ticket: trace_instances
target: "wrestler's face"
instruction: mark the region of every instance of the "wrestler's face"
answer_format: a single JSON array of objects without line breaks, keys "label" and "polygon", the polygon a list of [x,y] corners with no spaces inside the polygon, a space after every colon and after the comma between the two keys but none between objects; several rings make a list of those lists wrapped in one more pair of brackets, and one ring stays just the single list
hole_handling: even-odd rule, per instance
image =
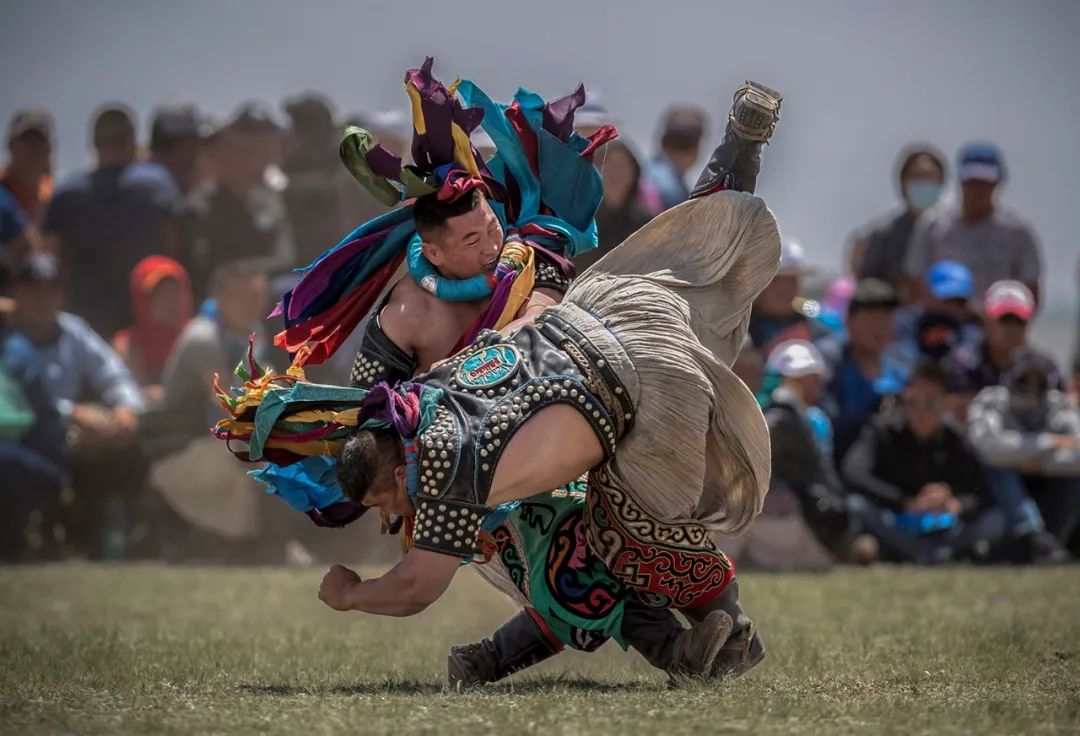
[{"label": "wrestler's face", "polygon": [[415,515],[415,509],[408,495],[406,481],[406,465],[398,465],[381,475],[379,482],[375,483],[364,496],[362,500],[363,505],[380,510],[389,514],[405,517]]},{"label": "wrestler's face", "polygon": [[454,279],[466,279],[495,270],[503,245],[504,234],[498,219],[486,200],[481,199],[480,205],[464,214],[449,218],[423,245],[424,254],[441,275]]}]

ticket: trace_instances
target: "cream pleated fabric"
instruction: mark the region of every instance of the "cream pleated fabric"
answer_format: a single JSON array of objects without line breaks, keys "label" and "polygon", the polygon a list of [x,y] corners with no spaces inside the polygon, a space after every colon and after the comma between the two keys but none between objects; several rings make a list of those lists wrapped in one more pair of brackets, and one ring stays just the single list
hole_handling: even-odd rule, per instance
[{"label": "cream pleated fabric", "polygon": [[[732,533],[744,529],[761,509],[770,474],[770,444],[765,420],[752,394],[730,369],[745,336],[752,302],[773,277],[779,265],[780,239],[775,219],[762,199],[746,193],[722,192],[679,205],[654,219],[581,275],[572,285],[562,304],[551,308],[600,345],[616,338],[633,365],[617,368],[636,404],[635,427],[621,440],[608,470],[645,510],[664,523],[698,522],[714,533]],[[603,492],[603,487],[593,487],[595,476],[590,477],[590,492]]]}]

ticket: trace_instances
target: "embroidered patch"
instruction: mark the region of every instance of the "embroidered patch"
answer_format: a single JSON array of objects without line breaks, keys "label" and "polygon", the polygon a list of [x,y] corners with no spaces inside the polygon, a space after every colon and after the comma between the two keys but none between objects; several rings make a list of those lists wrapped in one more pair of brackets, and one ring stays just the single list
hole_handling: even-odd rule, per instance
[{"label": "embroidered patch", "polygon": [[493,346],[480,348],[464,359],[456,372],[456,382],[466,388],[483,388],[495,386],[509,379],[520,362],[520,355],[514,346],[507,344],[498,344]]}]

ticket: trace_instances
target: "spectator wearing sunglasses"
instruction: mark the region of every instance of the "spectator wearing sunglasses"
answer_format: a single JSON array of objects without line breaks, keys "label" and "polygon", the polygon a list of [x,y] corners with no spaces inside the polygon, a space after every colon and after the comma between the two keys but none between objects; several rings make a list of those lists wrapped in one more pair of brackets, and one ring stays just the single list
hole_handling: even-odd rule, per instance
[{"label": "spectator wearing sunglasses", "polygon": [[948,422],[945,407],[947,376],[938,364],[927,362],[919,365],[901,395],[898,409],[875,417],[850,449],[843,463],[843,476],[852,494],[848,499],[849,508],[863,532],[877,538],[882,560],[934,565],[959,559],[987,559],[1005,532],[1005,515],[993,506],[982,464],[963,434]]},{"label": "spectator wearing sunglasses", "polygon": [[[986,387],[1001,385],[1003,377],[1012,366],[1016,355],[1024,351],[1035,352],[1028,342],[1029,326],[1036,309],[1035,297],[1025,285],[1017,281],[1006,280],[996,282],[988,289],[983,304],[983,340],[977,344],[960,343],[945,358],[944,365],[950,376],[950,408],[958,421],[965,423],[968,405],[973,397]],[[1062,389],[1060,374],[1055,372],[1053,389]]]},{"label": "spectator wearing sunglasses", "polygon": [[1052,360],[1031,350],[1017,356],[1002,385],[986,388],[972,402],[969,414],[969,436],[986,464],[991,487],[1006,516],[1018,561],[1061,562],[1068,558],[1063,549],[1080,528],[1080,412],[1058,388],[1061,383],[1060,373]]}]

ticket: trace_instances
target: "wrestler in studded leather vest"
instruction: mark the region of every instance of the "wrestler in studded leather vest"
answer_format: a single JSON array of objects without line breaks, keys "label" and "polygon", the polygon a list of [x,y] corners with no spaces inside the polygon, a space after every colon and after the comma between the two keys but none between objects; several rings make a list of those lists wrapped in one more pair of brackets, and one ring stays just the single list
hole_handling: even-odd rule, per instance
[{"label": "wrestler in studded leather vest", "polygon": [[500,455],[515,432],[540,410],[558,403],[574,406],[589,423],[603,446],[606,460],[614,453],[616,442],[631,429],[634,409],[628,393],[595,344],[550,310],[539,317],[536,327],[524,327],[508,339],[491,331],[481,334],[471,347],[423,377],[424,384],[444,390],[434,422],[419,434],[414,546],[466,558],[473,553],[479,525],[488,510],[487,499]]}]

